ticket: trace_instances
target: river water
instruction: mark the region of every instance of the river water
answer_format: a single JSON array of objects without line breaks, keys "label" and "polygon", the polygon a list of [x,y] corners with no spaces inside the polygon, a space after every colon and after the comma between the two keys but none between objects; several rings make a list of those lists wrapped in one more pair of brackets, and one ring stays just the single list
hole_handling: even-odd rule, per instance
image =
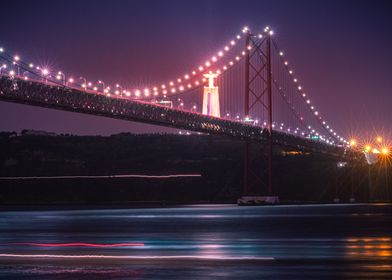
[{"label": "river water", "polygon": [[352,204],[348,205],[323,205],[240,207],[233,205],[209,205],[160,208],[40,211],[0,211],[0,279],[7,279],[392,279],[392,204]]}]

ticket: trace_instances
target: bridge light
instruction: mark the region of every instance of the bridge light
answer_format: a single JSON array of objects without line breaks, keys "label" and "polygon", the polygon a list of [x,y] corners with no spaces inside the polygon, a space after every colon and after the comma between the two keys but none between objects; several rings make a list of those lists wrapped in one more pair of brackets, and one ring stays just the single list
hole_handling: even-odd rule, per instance
[{"label": "bridge light", "polygon": [[317,116],[319,114],[317,110],[316,112],[313,113]]},{"label": "bridge light", "polygon": [[74,81],[74,79],[73,78],[69,78],[68,82],[71,83],[75,82]]},{"label": "bridge light", "polygon": [[31,62],[29,65],[29,68],[33,68],[34,66]]},{"label": "bridge light", "polygon": [[279,55],[282,56],[285,54],[282,52],[280,52]]},{"label": "bridge light", "polygon": [[180,91],[183,91],[184,89],[183,85],[182,87],[181,85],[179,88]]},{"label": "bridge light", "polygon": [[225,46],[224,49],[225,51],[229,51],[229,47],[227,46]]},{"label": "bridge light", "polygon": [[177,81],[179,83],[182,81],[181,78],[178,78]]},{"label": "bridge light", "polygon": [[227,66],[223,66],[223,70],[227,70]]},{"label": "bridge light", "polygon": [[166,87],[165,83],[164,85],[163,83],[161,86],[162,89],[165,89]]},{"label": "bridge light", "polygon": [[119,95],[119,91],[117,89],[115,92],[116,95]]},{"label": "bridge light", "polygon": [[135,92],[135,96],[138,97],[139,97],[141,93],[140,94],[140,90],[136,90]]},{"label": "bridge light", "polygon": [[367,145],[364,146],[364,150],[365,152],[369,152],[371,150],[371,146],[367,144]]},{"label": "bridge light", "polygon": [[4,50],[1,46],[0,48],[0,52],[4,52]]},{"label": "bridge light", "polygon": [[217,57],[215,56],[214,56],[210,59],[214,62],[218,61],[217,60]]},{"label": "bridge light", "polygon": [[218,54],[218,56],[222,57],[223,56],[223,52],[221,51],[219,51]]},{"label": "bridge light", "polygon": [[234,63],[235,62],[231,61],[228,63],[232,66]]},{"label": "bridge light", "polygon": [[98,89],[95,85],[93,88],[94,91],[97,91]]},{"label": "bridge light", "polygon": [[208,61],[206,61],[205,66],[208,67],[212,64]]},{"label": "bridge light", "polygon": [[192,75],[196,75],[196,71],[192,71]]},{"label": "bridge light", "polygon": [[241,59],[239,58],[241,57],[237,56],[235,58],[237,61]]},{"label": "bridge light", "polygon": [[293,79],[294,83],[297,83],[297,79],[295,78]]},{"label": "bridge light", "polygon": [[305,103],[310,104],[310,100],[309,99],[305,101],[307,102]]},{"label": "bridge light", "polygon": [[349,143],[351,145],[349,146],[355,147],[357,145],[357,141],[355,139],[351,139]]},{"label": "bridge light", "polygon": [[175,87],[174,89],[173,87],[171,90],[172,93],[175,93],[176,91]]},{"label": "bridge light", "polygon": [[203,71],[205,69],[201,66],[200,65],[198,69],[200,70],[198,71]]},{"label": "bridge light", "polygon": [[187,74],[185,75],[184,76],[184,77],[186,80],[189,79],[189,75]]},{"label": "bridge light", "polygon": [[90,87],[92,86],[92,83],[90,82],[89,81],[87,85]]},{"label": "bridge light", "polygon": [[302,90],[302,87],[300,86],[298,86],[298,90]]},{"label": "bridge light", "polygon": [[150,93],[148,88],[147,88],[145,89],[144,90],[144,94],[145,96],[149,96]]},{"label": "bridge light", "polygon": [[269,36],[270,34],[271,36],[274,35],[274,31],[272,30],[270,30],[269,32]]},{"label": "bridge light", "polygon": [[43,69],[42,70],[42,74],[45,76],[49,74],[49,70],[45,68]]},{"label": "bridge light", "polygon": [[288,65],[288,61],[285,61],[284,64],[285,65],[287,66]]},{"label": "bridge light", "polygon": [[61,76],[60,75],[56,75],[56,79],[59,80],[61,79]]},{"label": "bridge light", "polygon": [[10,76],[14,76],[15,75],[15,71],[12,70],[9,72]]},{"label": "bridge light", "polygon": [[237,40],[240,40],[242,38],[240,37],[242,36],[238,35],[236,36]]},{"label": "bridge light", "polygon": [[261,39],[263,37],[262,34],[258,34],[258,38]]},{"label": "bridge light", "polygon": [[126,91],[125,95],[126,93],[126,96],[130,97],[129,96],[131,95],[130,91]]},{"label": "bridge light", "polygon": [[234,46],[235,45],[235,41],[233,40],[229,43]]},{"label": "bridge light", "polygon": [[303,95],[301,96],[306,97],[306,94],[304,93],[301,94]]},{"label": "bridge light", "polygon": [[376,139],[377,142],[380,143],[381,143],[383,139],[382,138],[381,136],[377,136]]},{"label": "bridge light", "polygon": [[389,155],[390,151],[389,152],[389,148],[385,147],[384,146],[381,150],[381,154],[384,155]]},{"label": "bridge light", "polygon": [[291,70],[289,70],[289,74],[293,74],[293,71]]},{"label": "bridge light", "polygon": [[175,84],[173,83],[175,82],[171,81],[169,82],[170,86],[173,86]]},{"label": "bridge light", "polygon": [[14,58],[15,61],[19,61],[20,59],[21,58],[17,55],[15,55]]}]

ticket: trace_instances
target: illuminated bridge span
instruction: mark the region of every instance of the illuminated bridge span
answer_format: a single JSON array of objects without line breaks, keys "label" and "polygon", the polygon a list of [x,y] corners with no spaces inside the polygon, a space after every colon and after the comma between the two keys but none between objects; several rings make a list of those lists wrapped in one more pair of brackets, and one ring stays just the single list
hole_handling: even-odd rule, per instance
[{"label": "illuminated bridge span", "polygon": [[268,168],[266,184],[270,195],[272,192],[271,181],[273,145],[285,148],[324,153],[339,157],[344,157],[350,154],[347,141],[336,132],[316,108],[301,85],[273,36],[273,31],[266,27],[262,33],[253,33],[246,26],[240,34],[198,66],[168,81],[164,81],[141,88],[124,87],[119,84],[112,86],[101,80],[93,82],[84,77],[76,78],[62,71],[47,68],[22,60],[20,56],[7,53],[4,49],[0,48],[0,100],[120,119],[147,123],[205,133],[225,135],[245,139],[245,162],[244,193],[248,194],[249,174],[249,147],[251,142],[262,142]]}]

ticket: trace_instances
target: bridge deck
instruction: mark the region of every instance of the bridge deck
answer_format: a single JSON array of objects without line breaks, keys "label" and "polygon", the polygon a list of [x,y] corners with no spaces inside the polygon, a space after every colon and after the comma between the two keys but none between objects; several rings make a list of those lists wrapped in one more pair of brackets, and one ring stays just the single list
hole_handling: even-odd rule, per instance
[{"label": "bridge deck", "polygon": [[[196,113],[175,109],[155,104],[134,100],[110,97],[100,94],[87,93],[83,91],[62,86],[35,81],[26,81],[22,79],[3,76],[0,79],[0,100],[56,109],[88,114],[126,120],[146,123],[175,128],[206,133],[224,135],[263,142],[267,142],[268,136],[268,132],[261,127],[230,120],[208,116]],[[331,145],[321,142],[278,131],[273,131],[273,140],[274,144],[301,150],[305,150],[331,154],[331,155],[342,156],[345,152],[343,148]]]}]

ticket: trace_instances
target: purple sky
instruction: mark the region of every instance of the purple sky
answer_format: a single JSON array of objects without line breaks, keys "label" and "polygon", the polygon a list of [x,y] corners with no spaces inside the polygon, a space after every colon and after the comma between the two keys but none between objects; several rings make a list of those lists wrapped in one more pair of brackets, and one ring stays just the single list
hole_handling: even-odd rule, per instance
[{"label": "purple sky", "polygon": [[[219,48],[245,25],[260,30],[267,25],[272,26],[280,46],[285,52],[307,92],[323,115],[342,135],[347,137],[354,133],[392,131],[392,81],[390,69],[392,62],[392,20],[389,14],[390,8],[387,1],[229,1],[186,1],[153,1],[149,0],[131,1],[108,0],[104,1],[7,1],[1,4],[1,28],[0,45],[12,52],[40,63],[61,68],[66,72],[85,76],[92,80],[102,79],[113,82],[119,81],[125,84],[143,84],[170,79],[198,64]],[[147,125],[7,103],[0,102],[0,131],[9,131],[30,128],[64,133],[85,134],[108,134],[120,132],[142,132],[165,131],[165,129]]]}]

